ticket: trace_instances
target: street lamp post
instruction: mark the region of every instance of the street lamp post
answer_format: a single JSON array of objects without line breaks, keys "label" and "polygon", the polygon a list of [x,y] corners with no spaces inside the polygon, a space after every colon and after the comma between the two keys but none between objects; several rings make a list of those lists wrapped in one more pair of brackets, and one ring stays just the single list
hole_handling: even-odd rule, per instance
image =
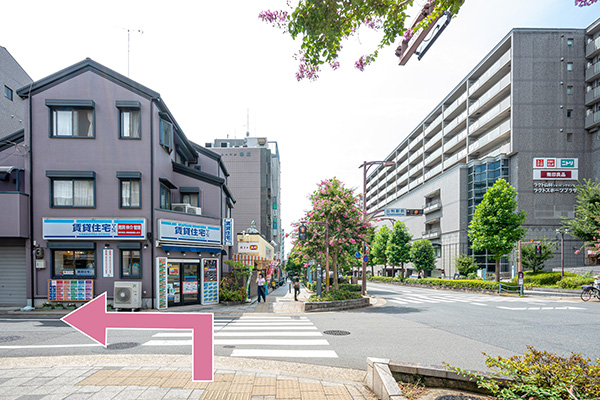
[{"label": "street lamp post", "polygon": [[[387,167],[395,165],[395,161],[372,161],[368,162],[366,161],[358,167],[363,169],[363,199],[362,203],[363,207],[363,221],[365,221],[367,217],[366,192],[366,182],[368,169],[373,165],[381,165]],[[367,262],[365,260],[366,247],[366,243],[363,239],[362,247],[363,251],[362,264],[362,281],[361,294],[364,295],[366,294],[366,266]]]},{"label": "street lamp post", "polygon": [[569,232],[569,230],[565,228],[558,228],[560,229],[556,229],[556,232],[561,235],[561,279],[565,278],[564,277],[564,235]]}]

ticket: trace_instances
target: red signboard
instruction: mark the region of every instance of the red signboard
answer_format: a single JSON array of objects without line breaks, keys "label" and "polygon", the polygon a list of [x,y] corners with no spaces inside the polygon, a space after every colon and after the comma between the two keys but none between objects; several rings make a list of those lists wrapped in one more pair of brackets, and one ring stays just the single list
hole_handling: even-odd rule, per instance
[{"label": "red signboard", "polygon": [[541,178],[550,179],[568,179],[572,178],[572,171],[566,170],[558,170],[554,171],[542,171],[540,172],[541,176]]},{"label": "red signboard", "polygon": [[121,223],[117,224],[117,231],[119,236],[140,236],[142,233],[142,224],[124,224]]}]

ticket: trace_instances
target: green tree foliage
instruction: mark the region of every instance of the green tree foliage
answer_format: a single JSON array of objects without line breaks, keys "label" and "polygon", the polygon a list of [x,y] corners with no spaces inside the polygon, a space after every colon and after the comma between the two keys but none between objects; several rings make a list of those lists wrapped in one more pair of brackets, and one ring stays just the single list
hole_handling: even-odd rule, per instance
[{"label": "green tree foliage", "polygon": [[[313,259],[322,261],[323,269],[326,265],[326,237],[328,228],[330,267],[334,277],[338,277],[338,269],[337,265],[338,259],[343,258],[345,253],[351,252],[356,244],[366,241],[369,230],[370,223],[363,220],[363,211],[359,206],[358,199],[353,190],[346,188],[343,183],[334,177],[328,180],[323,180],[310,197],[312,209],[306,213],[302,220],[307,221],[307,240],[299,241],[297,235],[297,227],[301,222],[294,223],[293,240],[294,245],[298,250],[298,257],[304,262]],[[338,289],[338,281],[334,278],[334,288]]]},{"label": "green tree foliage", "polygon": [[285,266],[284,271],[289,275],[299,275],[303,273],[304,268],[304,264],[299,257],[298,252],[295,247],[288,256]]},{"label": "green tree foliage", "polygon": [[577,196],[575,210],[575,218],[571,220],[563,220],[563,227],[569,229],[569,234],[586,242],[596,241],[594,239],[600,229],[600,185],[597,179],[593,180],[584,180],[584,182],[576,186],[577,192]]},{"label": "green tree foliage", "polygon": [[[357,35],[361,26],[381,33],[380,43],[369,54],[361,56],[354,66],[362,71],[364,67],[374,61],[381,49],[399,42],[402,37],[409,39],[414,33],[410,28],[411,18],[405,11],[414,4],[414,0],[374,0],[352,1],[320,0],[299,0],[295,7],[290,5],[291,11],[262,11],[258,17],[289,34],[293,39],[300,38],[302,41],[297,59],[301,62],[296,76],[298,80],[306,78],[313,80],[318,78],[320,66],[328,63],[335,71],[340,65],[338,59],[343,41]],[[434,0],[426,4],[427,12],[423,15],[421,7],[416,7],[421,19],[416,29],[427,25],[435,18],[447,10],[456,15],[464,0]]]},{"label": "green tree foliage", "polygon": [[410,251],[410,259],[417,270],[430,271],[435,269],[435,252],[433,246],[429,240],[425,239],[421,239],[413,242]]},{"label": "green tree foliage", "polygon": [[[544,351],[539,351],[528,345],[527,351],[523,356],[501,357],[493,357],[486,354],[486,364],[494,373],[490,376],[483,376],[454,367],[448,367],[453,371],[476,380],[479,387],[487,389],[498,399],[543,399],[560,400],[591,399],[600,397],[600,359],[593,363],[589,358],[585,358],[578,354],[573,354],[569,357],[560,356]],[[503,381],[504,377],[510,378],[509,382]]]},{"label": "green tree foliage", "polygon": [[373,240],[370,253],[371,257],[375,264],[384,266],[384,272],[387,268],[388,260],[386,250],[389,237],[391,232],[389,228],[383,224],[377,232]]},{"label": "green tree foliage", "polygon": [[478,267],[473,258],[462,253],[455,259],[455,266],[461,276],[466,276],[477,271]]},{"label": "green tree foliage", "polygon": [[472,248],[476,251],[489,251],[496,262],[495,269],[496,281],[500,281],[500,259],[512,251],[516,243],[524,237],[525,231],[522,225],[526,219],[527,213],[522,210],[517,212],[516,190],[503,179],[498,179],[492,187],[488,189],[482,201],[475,209],[474,216],[469,225],[468,232],[469,238],[472,242]]},{"label": "green tree foliage", "polygon": [[411,246],[410,241],[412,240],[412,236],[408,231],[404,223],[400,221],[396,221],[387,243],[386,252],[387,259],[392,266],[392,276],[395,276],[394,266],[401,266],[402,276],[404,278],[404,264],[411,261],[411,254],[410,256]]},{"label": "green tree foliage", "polygon": [[535,244],[530,244],[524,243],[521,247],[521,258],[523,269],[530,269],[534,272],[542,270],[544,267],[544,262],[554,257],[554,253],[557,248],[556,244],[544,237],[542,240],[535,239],[540,242],[541,250],[541,255],[535,255]]}]

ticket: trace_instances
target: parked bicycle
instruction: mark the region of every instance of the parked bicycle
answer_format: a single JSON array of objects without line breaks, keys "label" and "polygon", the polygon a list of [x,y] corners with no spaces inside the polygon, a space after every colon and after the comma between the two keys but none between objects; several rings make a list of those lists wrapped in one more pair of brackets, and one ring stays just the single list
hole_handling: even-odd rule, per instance
[{"label": "parked bicycle", "polygon": [[593,285],[583,285],[582,288],[581,298],[583,301],[587,301],[591,299],[592,297],[596,297],[599,301],[600,299],[600,290]]}]

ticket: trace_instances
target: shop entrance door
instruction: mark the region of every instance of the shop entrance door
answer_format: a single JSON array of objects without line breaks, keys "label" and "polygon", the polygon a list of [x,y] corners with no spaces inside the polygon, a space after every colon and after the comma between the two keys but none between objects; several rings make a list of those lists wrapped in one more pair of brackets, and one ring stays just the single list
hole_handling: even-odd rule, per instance
[{"label": "shop entrance door", "polygon": [[182,275],[182,282],[183,304],[191,304],[200,303],[199,288],[199,277],[198,272],[199,268],[199,264],[183,264]]}]

